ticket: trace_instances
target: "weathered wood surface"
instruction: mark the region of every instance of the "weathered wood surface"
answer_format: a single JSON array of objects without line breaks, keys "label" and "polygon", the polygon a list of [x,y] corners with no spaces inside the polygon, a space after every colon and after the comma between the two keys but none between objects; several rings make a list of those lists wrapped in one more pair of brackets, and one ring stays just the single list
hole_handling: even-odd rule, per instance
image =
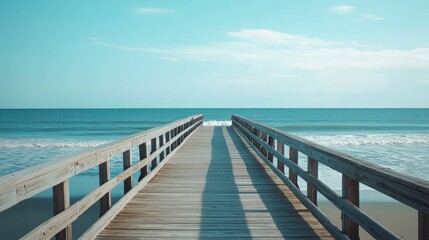
[{"label": "weathered wood surface", "polygon": [[[272,165],[266,155],[266,151],[272,154],[289,168],[289,178],[294,173],[300,176],[308,185],[308,193],[315,193],[320,192],[342,212],[343,220],[343,230],[351,239],[359,239],[358,231],[360,226],[372,236],[377,239],[400,239],[400,237],[370,217],[359,209],[359,183],[363,183],[404,203],[418,210],[420,214],[419,221],[419,239],[428,239],[427,231],[429,223],[425,218],[429,212],[429,182],[399,173],[330,149],[307,140],[268,126],[254,122],[245,118],[233,115],[232,124],[249,143],[260,145],[265,151],[259,150],[258,154],[289,187],[301,201],[332,234],[339,238],[338,228],[330,223],[315,205],[317,201],[315,194],[308,194],[308,198],[303,198],[300,192],[293,183],[295,177],[288,179],[284,177],[283,172]],[[340,172],[346,180],[343,185],[343,197],[339,196],[317,177],[317,161],[329,167]],[[284,142],[290,149],[289,159],[267,143],[263,135],[273,136],[276,141]],[[308,156],[308,166],[306,171],[295,163],[299,152]],[[312,200],[311,204],[307,204],[307,200]]]},{"label": "weathered wood surface", "polygon": [[182,119],[177,121],[139,133],[115,142],[100,146],[80,154],[67,157],[48,162],[32,167],[20,171],[12,174],[0,177],[0,212],[13,206],[21,201],[31,197],[58,184],[91,168],[96,167],[105,162],[111,159],[111,157],[122,153],[132,148],[149,141],[151,138],[156,137],[168,131],[173,127],[202,117],[202,115],[197,115]]},{"label": "weathered wood surface", "polygon": [[[54,215],[60,214],[62,212],[70,206],[70,195],[69,186],[69,182],[68,180],[64,182],[57,185],[53,187],[53,205]],[[56,239],[59,240],[66,240],[71,239],[71,225],[68,225],[65,229],[56,234]]]},{"label": "weathered wood surface", "polygon": [[[400,173],[395,171],[351,156],[341,152],[336,151],[308,140],[262,124],[254,122],[248,119],[239,116],[233,115],[233,119],[238,119],[243,122],[250,125],[255,128],[260,132],[267,134],[278,140],[283,142],[292,148],[345,175],[387,195],[424,213],[429,214],[429,182],[418,178]],[[264,138],[262,142],[266,142]]]},{"label": "weathered wood surface", "polygon": [[[67,239],[71,238],[70,225],[91,206],[99,200],[101,204],[100,212],[102,216],[101,219],[109,218],[109,216],[115,216],[118,211],[114,212],[121,205],[115,204],[111,209],[110,191],[120,183],[130,179],[134,173],[147,166],[150,160],[161,154],[169,145],[164,145],[158,148],[150,155],[146,157],[147,153],[141,153],[146,150],[146,143],[141,143],[133,140],[127,146],[139,145],[140,154],[141,161],[133,165],[130,165],[131,151],[126,149],[123,153],[125,171],[110,179],[109,165],[110,161],[102,161],[99,166],[100,170],[99,172],[100,186],[72,205],[66,208],[61,206],[69,205],[67,197],[68,197],[68,181],[64,181],[54,187],[54,210],[55,216],[49,219],[21,238],[24,239],[49,239],[56,235],[58,239]],[[190,118],[188,124],[189,128],[170,139],[174,141],[186,135],[187,136],[202,124],[202,116],[196,118]],[[140,181],[136,188],[132,188],[119,202],[123,202],[123,205],[137,193],[142,184],[150,178]],[[8,180],[13,179],[25,172],[29,172],[27,169],[14,174],[9,175],[4,178],[0,178],[0,190],[4,183],[8,185]],[[150,130],[144,134],[138,134],[134,136],[146,136],[148,141],[151,133],[160,131],[159,130]],[[110,146],[122,145],[122,140],[101,149],[110,149]],[[76,164],[79,162],[84,154],[74,156]],[[42,185],[34,185],[33,191],[45,187]],[[29,169],[40,170],[40,165]],[[168,124],[170,130],[176,126]],[[153,176],[159,168],[149,174]],[[47,179],[41,172],[42,176],[40,179]],[[0,209],[7,206],[0,204]],[[182,119],[175,122],[181,124]],[[91,159],[87,159],[92,165],[93,163]],[[52,165],[56,165],[55,161],[51,161]],[[104,150],[101,150],[100,155],[103,155]],[[101,158],[95,158],[97,162]],[[157,129],[164,129],[163,126]],[[37,172],[32,174],[37,176]],[[164,130],[161,134],[165,134]],[[47,164],[40,164],[44,166]]]},{"label": "weathered wood surface", "polygon": [[332,239],[331,235],[322,226],[283,183],[281,179],[250,149],[248,144],[243,142],[231,127],[204,127],[199,129],[153,178],[122,210],[98,236],[98,239],[172,238],[234,238],[304,239]]}]

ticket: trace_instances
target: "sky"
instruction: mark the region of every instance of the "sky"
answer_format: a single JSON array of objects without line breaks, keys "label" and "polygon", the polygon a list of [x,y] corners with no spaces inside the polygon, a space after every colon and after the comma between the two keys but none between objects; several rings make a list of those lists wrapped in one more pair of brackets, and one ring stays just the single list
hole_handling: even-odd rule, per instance
[{"label": "sky", "polygon": [[278,108],[310,108],[429,107],[429,0],[404,1],[372,0],[351,1],[229,0],[137,0],[123,1],[117,0],[65,1],[51,0],[27,1],[0,1],[0,108],[217,108],[243,107]]}]

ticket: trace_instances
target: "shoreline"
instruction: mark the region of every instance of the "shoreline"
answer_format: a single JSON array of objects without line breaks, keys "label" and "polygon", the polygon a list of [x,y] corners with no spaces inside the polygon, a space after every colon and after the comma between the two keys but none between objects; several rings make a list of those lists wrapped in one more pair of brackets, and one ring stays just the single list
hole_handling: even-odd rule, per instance
[{"label": "shoreline", "polygon": [[[417,211],[382,194],[369,190],[363,190],[361,193],[361,209],[383,225],[404,239],[417,239]],[[17,239],[23,236],[51,217],[53,213],[52,206],[52,200],[46,192],[31,199],[26,200],[7,210],[0,213],[0,232],[3,239]],[[73,240],[82,234],[98,219],[99,213],[99,204],[96,203],[73,223],[72,228]],[[326,199],[319,195],[319,207],[335,225],[341,229],[341,218],[339,210]],[[360,228],[360,236],[362,240],[368,239],[372,239],[367,233]],[[112,194],[112,204],[117,201],[120,196],[117,192],[116,194]],[[74,196],[71,199],[71,203],[78,201],[82,196]]]}]

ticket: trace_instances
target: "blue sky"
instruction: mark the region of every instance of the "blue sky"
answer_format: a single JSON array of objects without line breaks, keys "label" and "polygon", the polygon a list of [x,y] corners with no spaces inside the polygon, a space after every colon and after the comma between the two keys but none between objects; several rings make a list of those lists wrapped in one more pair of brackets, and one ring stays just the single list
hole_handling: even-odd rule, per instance
[{"label": "blue sky", "polygon": [[0,1],[0,108],[140,107],[408,107],[429,107],[429,14],[429,1],[284,1],[212,0],[198,1],[160,0],[118,1],[51,1]]}]

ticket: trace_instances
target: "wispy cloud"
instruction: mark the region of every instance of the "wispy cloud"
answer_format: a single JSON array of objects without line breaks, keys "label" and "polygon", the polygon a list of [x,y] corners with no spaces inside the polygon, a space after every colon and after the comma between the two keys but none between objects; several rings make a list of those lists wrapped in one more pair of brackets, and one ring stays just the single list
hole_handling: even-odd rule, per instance
[{"label": "wispy cloud", "polygon": [[335,6],[330,8],[330,11],[335,14],[346,15],[346,14],[350,14],[354,11],[355,7],[354,6],[346,5],[338,5],[340,6]]},{"label": "wispy cloud", "polygon": [[364,13],[366,14],[361,14],[361,17],[365,19],[373,20],[378,21],[383,21],[386,19],[383,17],[375,14],[369,13]]},{"label": "wispy cloud", "polygon": [[371,13],[360,13],[355,11],[355,7],[350,5],[338,5],[340,6],[335,6],[328,9],[334,14],[343,15],[348,15],[359,16],[361,20],[368,20],[383,21],[386,19],[385,18],[379,15]]},{"label": "wispy cloud", "polygon": [[244,29],[239,31],[226,33],[233,41],[213,43],[205,45],[187,46],[181,46],[170,48],[144,48],[113,44],[93,39],[93,43],[107,47],[143,54],[151,54],[160,59],[179,61],[191,60],[241,64],[259,64],[264,63],[293,68],[306,69],[347,68],[368,69],[391,68],[429,68],[429,48],[423,48],[407,50],[389,49],[376,49],[354,42],[346,42],[327,40],[306,36],[274,31],[267,29]]},{"label": "wispy cloud", "polygon": [[174,12],[174,10],[165,8],[136,8],[135,11],[135,13],[143,15],[147,15],[162,14]]},{"label": "wispy cloud", "polygon": [[266,29],[244,29],[237,32],[231,32],[227,33],[228,36],[242,40],[247,42],[251,42],[255,43],[273,45],[288,45],[296,47],[319,47],[338,46],[342,43],[333,41],[324,41],[317,38],[312,38],[300,35],[292,34],[281,32],[274,31]]},{"label": "wispy cloud", "polygon": [[405,50],[367,46],[354,42],[335,41],[265,29],[245,29],[238,31],[225,33],[230,37],[230,41],[211,43],[200,45],[188,45],[164,48],[146,48],[107,43],[99,40],[93,41],[94,44],[129,52],[165,61],[174,62],[203,62],[216,64],[217,68],[221,66],[232,68],[231,73],[235,77],[230,77],[232,82],[248,80],[244,77],[238,78],[236,74],[254,76],[260,79],[266,79],[274,83],[280,81],[288,81],[292,84],[297,84],[302,81],[301,88],[306,91],[308,85],[311,85],[311,89],[323,89],[328,92],[334,90],[343,92],[376,92],[386,87],[388,80],[399,81],[398,78],[406,77],[406,79],[422,79],[422,75],[429,74],[429,48],[421,48]]}]

